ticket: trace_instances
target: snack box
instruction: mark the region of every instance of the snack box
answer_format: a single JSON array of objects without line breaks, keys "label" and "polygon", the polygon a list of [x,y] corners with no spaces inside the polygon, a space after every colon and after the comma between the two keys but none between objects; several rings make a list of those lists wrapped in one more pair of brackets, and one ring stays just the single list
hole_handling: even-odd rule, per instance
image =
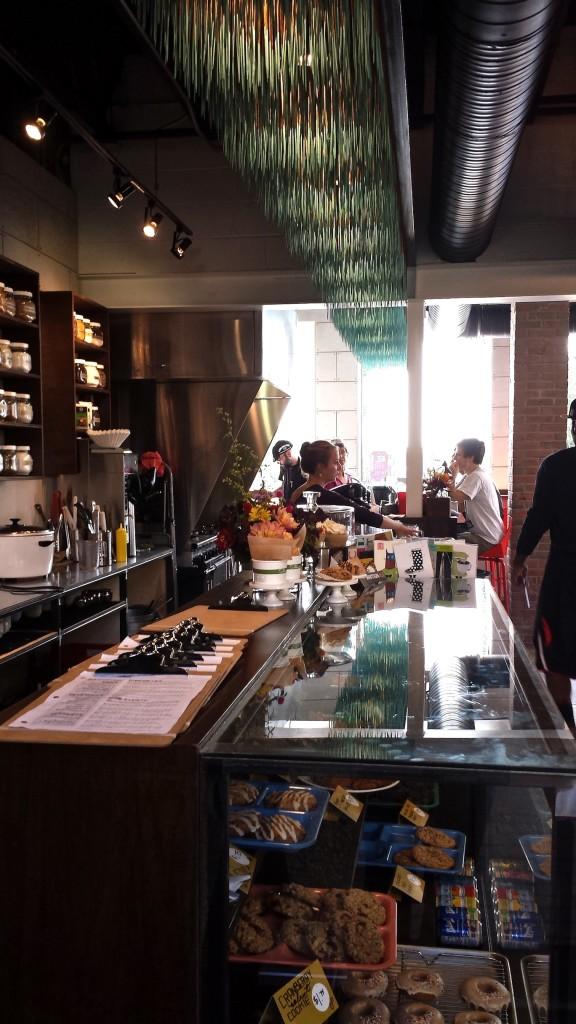
[{"label": "snack box", "polygon": [[[358,863],[365,866],[396,868],[395,855],[401,850],[408,849],[418,843],[415,827],[410,825],[379,825],[379,832],[373,829],[374,822],[368,822],[363,831],[360,846]],[[445,851],[454,859],[454,867],[447,869],[410,865],[408,869],[419,874],[448,874],[457,875],[462,873],[464,865],[466,841],[465,834],[455,830],[441,829],[456,841],[456,846]]]},{"label": "snack box", "polygon": [[[377,892],[371,895],[386,908],[386,923],[378,927],[384,943],[384,958],[378,963],[339,962],[321,961],[324,968],[370,971],[384,970],[396,961],[397,953],[397,902],[389,895]],[[296,965],[305,966],[310,963],[311,957],[306,957],[293,951],[287,944],[279,943],[265,953],[252,955],[244,954],[230,954],[229,961],[249,963]],[[273,885],[254,884],[250,890],[250,896],[258,897],[267,893],[277,891],[277,887]],[[264,915],[265,920],[273,927],[280,926],[283,919],[279,914],[271,912]],[[315,889],[318,895],[325,893],[327,889]]]},{"label": "snack box", "polygon": [[532,848],[533,844],[538,841],[549,837],[541,835],[527,835],[519,837],[519,843],[531,869],[535,877],[546,881],[550,881],[550,872],[546,873],[543,867],[546,863],[550,864],[550,854],[537,854]]},{"label": "snack box", "polygon": [[[242,805],[230,805],[228,811],[234,813],[240,813],[244,811],[257,810],[259,814],[267,817],[282,814],[295,819],[304,827],[307,835],[299,842],[294,843],[279,841],[270,841],[262,839],[229,835],[230,839],[235,845],[254,849],[269,850],[281,849],[285,852],[296,851],[303,849],[313,844],[316,840],[330,795],[329,791],[314,787],[292,786],[282,783],[271,783],[261,784],[253,783],[259,788],[259,794],[253,803]],[[272,792],[287,791],[292,789],[297,790],[306,789],[316,797],[317,805],[312,811],[290,811],[275,807],[266,807],[266,801]]]}]

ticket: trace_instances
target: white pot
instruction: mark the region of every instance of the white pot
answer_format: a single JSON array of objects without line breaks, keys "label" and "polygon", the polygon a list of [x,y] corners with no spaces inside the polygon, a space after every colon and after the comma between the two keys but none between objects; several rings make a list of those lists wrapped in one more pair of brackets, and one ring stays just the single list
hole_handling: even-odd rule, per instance
[{"label": "white pot", "polygon": [[254,583],[261,584],[276,584],[280,587],[284,586],[286,582],[286,576],[287,560],[261,560],[253,559],[252,563]]},{"label": "white pot", "polygon": [[18,526],[15,520],[13,528],[7,527],[0,534],[0,577],[8,579],[22,579],[47,576],[51,572],[54,552],[54,530]]},{"label": "white pot", "polygon": [[302,573],[302,555],[296,555],[289,559],[287,565],[287,572],[286,574],[288,583],[292,583],[300,581]]}]

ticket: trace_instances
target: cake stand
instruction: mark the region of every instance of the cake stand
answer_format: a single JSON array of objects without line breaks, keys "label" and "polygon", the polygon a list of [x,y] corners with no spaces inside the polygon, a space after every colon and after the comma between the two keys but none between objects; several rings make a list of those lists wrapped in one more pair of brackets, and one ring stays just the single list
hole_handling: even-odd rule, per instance
[{"label": "cake stand", "polygon": [[[255,583],[249,580],[248,587],[254,592],[262,591],[266,593],[266,599],[265,603],[267,608],[273,608],[282,607],[282,601],[279,597],[279,592],[284,592],[285,588],[276,582],[260,583]],[[289,599],[293,599],[293,595],[290,595]]]}]

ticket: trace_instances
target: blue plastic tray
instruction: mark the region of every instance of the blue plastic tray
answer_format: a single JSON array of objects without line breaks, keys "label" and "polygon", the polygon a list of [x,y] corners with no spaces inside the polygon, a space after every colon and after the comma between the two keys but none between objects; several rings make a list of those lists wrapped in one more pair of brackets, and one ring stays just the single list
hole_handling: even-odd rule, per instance
[{"label": "blue plastic tray", "polygon": [[[358,864],[367,866],[396,868],[395,854],[401,850],[410,848],[418,842],[415,826],[387,824],[383,826],[380,822],[367,822],[364,826],[360,843]],[[466,835],[458,831],[442,829],[456,841],[456,847],[445,850],[454,860],[454,866],[449,869],[430,868],[418,865],[410,865],[409,870],[415,873],[456,875],[463,871],[465,855]]]},{"label": "blue plastic tray", "polygon": [[[262,786],[259,796],[254,803],[241,806],[231,805],[228,812],[240,812],[250,810],[257,810],[259,814],[269,817],[282,814],[295,819],[306,829],[306,836],[302,841],[295,843],[270,841],[247,837],[229,836],[230,841],[238,846],[264,850],[270,850],[279,849],[285,852],[296,851],[303,849],[312,845],[316,840],[318,833],[330,795],[329,791],[315,787],[291,786],[284,783],[269,783]],[[267,797],[271,792],[286,791],[292,789],[306,789],[313,793],[317,801],[316,809],[308,812],[286,811],[276,807],[270,808],[265,806]]]},{"label": "blue plastic tray", "polygon": [[519,837],[519,843],[531,869],[535,877],[550,882],[550,874],[545,874],[541,869],[542,862],[550,859],[550,854],[537,854],[530,848],[535,841],[548,837],[541,835],[527,835]]}]

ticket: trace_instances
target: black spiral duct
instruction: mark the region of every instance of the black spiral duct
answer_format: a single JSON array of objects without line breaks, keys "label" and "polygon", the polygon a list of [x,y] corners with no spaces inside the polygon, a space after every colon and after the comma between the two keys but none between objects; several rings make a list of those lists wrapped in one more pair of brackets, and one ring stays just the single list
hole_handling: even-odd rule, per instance
[{"label": "black spiral duct", "polygon": [[449,0],[445,5],[443,27],[439,36],[430,236],[433,247],[442,259],[454,262],[471,261],[481,255],[488,245],[524,126],[543,84],[549,60],[565,10],[565,0]]}]

